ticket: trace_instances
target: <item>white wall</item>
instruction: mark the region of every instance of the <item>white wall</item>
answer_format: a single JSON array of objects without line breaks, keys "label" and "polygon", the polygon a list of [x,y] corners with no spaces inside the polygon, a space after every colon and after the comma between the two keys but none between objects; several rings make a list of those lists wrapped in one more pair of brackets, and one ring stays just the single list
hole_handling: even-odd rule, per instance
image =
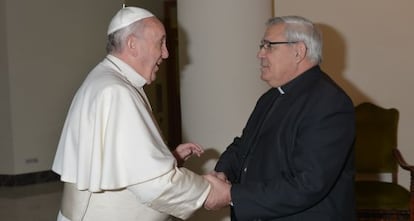
[{"label": "white wall", "polygon": [[[414,31],[412,22],[414,18],[412,11],[414,7],[414,2],[409,0],[393,1],[384,0],[368,1],[351,0],[347,1],[337,1],[315,0],[310,1],[292,0],[275,0],[275,16],[294,14],[301,15],[308,18],[321,25],[323,31],[325,43],[325,60],[322,66],[351,96],[355,104],[365,101],[371,101],[386,108],[396,107],[400,112],[399,133],[398,146],[406,157],[407,161],[414,165],[413,135],[412,131],[414,123],[414,108],[411,89],[414,82],[413,70],[411,66],[414,48]],[[400,170],[400,183],[408,188],[409,184],[409,173]]]},{"label": "white wall", "polygon": [[[265,28],[265,20],[271,16],[271,0],[254,1],[248,0],[230,0],[226,1],[218,0],[199,1],[189,0],[178,0],[179,49],[182,121],[184,141],[198,142],[206,148],[205,154],[200,158],[193,158],[185,165],[201,174],[212,171],[217,159],[234,137],[239,136],[244,125],[258,98],[269,87],[260,80],[259,62],[256,58],[256,53]],[[225,209],[217,212],[207,212],[201,208],[190,220],[197,221],[228,220],[229,211]]]},{"label": "white wall", "polygon": [[[178,5],[179,39],[179,52],[181,87],[181,101],[183,121],[183,139],[198,142],[208,148],[216,150],[217,154],[221,153],[234,137],[240,135],[242,129],[258,98],[269,87],[260,80],[259,62],[256,56],[259,44],[264,32],[266,19],[271,16],[271,1],[263,1],[259,5],[255,2],[234,0],[228,1],[213,0],[205,1],[179,0]],[[212,169],[212,165],[204,165],[208,170]]]}]

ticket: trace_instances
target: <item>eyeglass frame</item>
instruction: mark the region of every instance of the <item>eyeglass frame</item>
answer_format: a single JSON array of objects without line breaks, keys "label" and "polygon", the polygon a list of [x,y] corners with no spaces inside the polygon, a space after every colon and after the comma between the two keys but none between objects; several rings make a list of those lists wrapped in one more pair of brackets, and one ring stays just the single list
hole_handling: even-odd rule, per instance
[{"label": "eyeglass frame", "polygon": [[263,49],[267,50],[271,49],[272,44],[273,45],[284,44],[292,44],[300,42],[298,41],[285,41],[273,42],[265,40],[262,40],[260,46],[259,44],[259,49]]}]

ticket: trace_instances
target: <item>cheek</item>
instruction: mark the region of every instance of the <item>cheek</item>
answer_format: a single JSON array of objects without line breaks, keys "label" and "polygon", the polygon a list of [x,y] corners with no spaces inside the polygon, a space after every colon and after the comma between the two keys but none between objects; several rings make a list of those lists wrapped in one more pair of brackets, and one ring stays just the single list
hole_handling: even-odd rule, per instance
[{"label": "cheek", "polygon": [[162,52],[160,49],[161,48],[155,48],[155,49],[151,51],[151,58],[155,60],[155,63],[161,58]]},{"label": "cheek", "polygon": [[280,57],[274,57],[269,60],[269,69],[268,69],[266,74],[270,76],[267,77],[270,77],[274,79],[279,79],[284,78],[284,75],[290,71],[294,64],[286,57],[282,57],[284,56]]},{"label": "cheek", "polygon": [[270,63],[272,64],[271,66],[279,70],[285,70],[291,68],[294,64],[294,59],[292,59],[290,55],[286,53],[282,54],[280,54],[275,56],[271,58],[269,58]]}]

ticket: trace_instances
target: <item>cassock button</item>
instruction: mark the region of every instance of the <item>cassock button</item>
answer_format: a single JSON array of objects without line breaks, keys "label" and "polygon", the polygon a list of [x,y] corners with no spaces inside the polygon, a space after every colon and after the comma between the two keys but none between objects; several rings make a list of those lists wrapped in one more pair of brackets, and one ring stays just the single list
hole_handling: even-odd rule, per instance
[{"label": "cassock button", "polygon": [[247,171],[247,167],[245,167],[243,171],[246,173]]}]

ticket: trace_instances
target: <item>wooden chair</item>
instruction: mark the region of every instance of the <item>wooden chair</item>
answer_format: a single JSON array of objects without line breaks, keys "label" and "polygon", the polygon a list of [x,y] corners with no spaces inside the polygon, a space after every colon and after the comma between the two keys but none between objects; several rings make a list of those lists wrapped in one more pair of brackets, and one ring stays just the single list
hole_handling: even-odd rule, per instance
[{"label": "wooden chair", "polygon": [[[367,102],[359,105],[355,108],[356,114],[356,138],[355,147],[356,169],[357,173],[355,189],[358,220],[362,221],[373,220],[377,220],[386,221],[390,220],[397,221],[414,221],[414,167],[407,164],[397,147],[397,133],[399,114],[398,110],[394,108],[386,109]],[[397,184],[398,166],[409,171],[411,176],[410,191]],[[391,174],[392,179],[389,181],[385,181],[377,175]],[[376,177],[371,177],[374,173]]]}]

